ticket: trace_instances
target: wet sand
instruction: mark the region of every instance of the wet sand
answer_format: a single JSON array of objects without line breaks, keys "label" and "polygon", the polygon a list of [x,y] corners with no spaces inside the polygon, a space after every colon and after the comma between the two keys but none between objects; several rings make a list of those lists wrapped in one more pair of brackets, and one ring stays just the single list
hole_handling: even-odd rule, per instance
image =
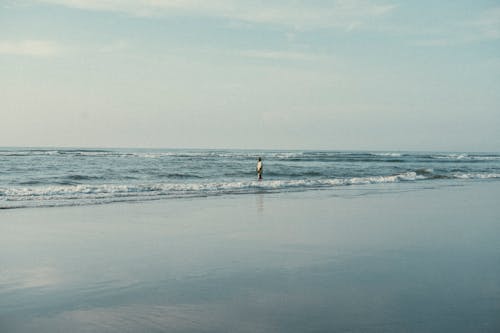
[{"label": "wet sand", "polygon": [[93,206],[7,210],[0,211],[0,332],[349,332],[500,332],[500,182],[465,182],[463,186],[446,185],[430,188],[424,185],[396,184],[357,186],[325,191],[166,200],[150,202]]}]

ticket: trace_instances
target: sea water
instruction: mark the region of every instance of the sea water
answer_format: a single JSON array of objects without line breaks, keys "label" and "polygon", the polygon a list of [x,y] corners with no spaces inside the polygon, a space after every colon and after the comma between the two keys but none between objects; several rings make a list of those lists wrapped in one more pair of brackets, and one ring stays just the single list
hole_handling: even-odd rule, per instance
[{"label": "sea water", "polygon": [[[122,149],[0,148],[0,209],[12,208],[100,204],[114,202],[189,197],[332,189],[342,186],[405,182],[423,182],[437,184],[444,181],[458,183],[477,180],[486,181],[498,181],[500,177],[500,153],[429,152],[305,151],[207,150],[139,149]],[[264,160],[264,181],[258,181],[255,168],[258,156]]]}]

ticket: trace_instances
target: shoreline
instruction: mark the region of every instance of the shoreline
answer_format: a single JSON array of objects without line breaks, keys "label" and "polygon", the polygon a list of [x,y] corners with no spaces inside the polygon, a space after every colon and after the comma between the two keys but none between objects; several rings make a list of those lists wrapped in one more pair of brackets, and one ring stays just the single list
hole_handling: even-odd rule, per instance
[{"label": "shoreline", "polygon": [[13,209],[0,211],[0,243],[4,246],[0,258],[3,268],[0,278],[0,330],[7,332],[97,331],[206,332],[229,331],[253,332],[358,331],[415,331],[494,332],[500,328],[500,322],[496,316],[500,310],[500,247],[498,243],[500,209],[497,202],[500,192],[497,182],[474,181],[456,186],[425,186],[430,184],[390,184],[349,187],[322,191],[238,195],[83,206]]}]

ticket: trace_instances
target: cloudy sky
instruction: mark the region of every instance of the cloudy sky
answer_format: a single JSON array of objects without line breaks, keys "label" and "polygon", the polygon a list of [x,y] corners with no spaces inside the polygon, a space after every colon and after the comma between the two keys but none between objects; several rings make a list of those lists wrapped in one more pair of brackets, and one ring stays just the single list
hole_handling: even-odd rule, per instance
[{"label": "cloudy sky", "polygon": [[431,1],[313,0],[309,1],[149,0],[0,0],[0,146],[147,147],[183,148],[328,149],[489,151],[500,151],[500,1]]}]

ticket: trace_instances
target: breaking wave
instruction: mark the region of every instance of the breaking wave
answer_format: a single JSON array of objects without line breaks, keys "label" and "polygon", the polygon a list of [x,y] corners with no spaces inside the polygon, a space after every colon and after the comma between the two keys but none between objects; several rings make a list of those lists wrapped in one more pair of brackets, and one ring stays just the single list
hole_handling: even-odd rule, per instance
[{"label": "breaking wave", "polygon": [[[125,201],[137,201],[167,198],[196,197],[236,194],[242,194],[303,191],[313,189],[330,188],[338,186],[360,185],[405,182],[422,180],[435,178],[431,170],[419,170],[415,172],[408,172],[394,175],[380,176],[321,179],[250,181],[187,183],[123,184],[114,184],[43,186],[0,188],[0,209],[28,207],[60,206],[98,204]],[[500,178],[500,173],[485,174],[481,173],[455,173],[445,178],[468,179],[479,179]]]}]

